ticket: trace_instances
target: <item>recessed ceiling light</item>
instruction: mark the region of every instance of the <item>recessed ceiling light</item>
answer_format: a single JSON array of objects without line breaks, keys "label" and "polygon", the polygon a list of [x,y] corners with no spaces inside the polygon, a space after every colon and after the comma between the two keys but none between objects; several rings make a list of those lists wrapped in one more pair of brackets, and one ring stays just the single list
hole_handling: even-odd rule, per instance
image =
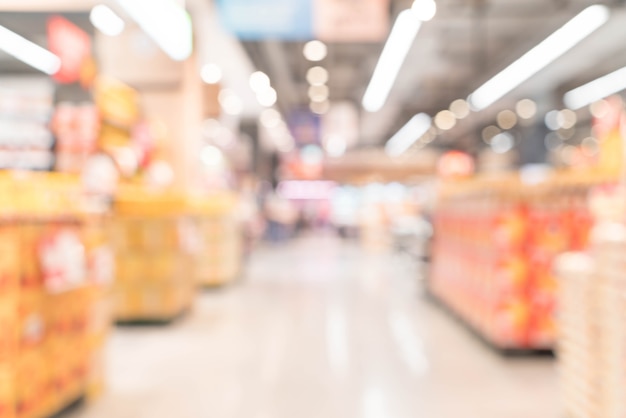
[{"label": "recessed ceiling light", "polygon": [[329,73],[325,68],[318,66],[310,68],[307,72],[307,77],[306,75],[307,80],[310,84],[314,86],[318,86],[325,85],[328,81],[329,77]]},{"label": "recessed ceiling light", "polygon": [[316,40],[308,42],[304,45],[303,53],[306,59],[313,62],[322,61],[327,55],[327,46],[323,42]]},{"label": "recessed ceiling light", "polygon": [[220,67],[212,63],[210,63],[203,66],[201,72],[201,77],[204,82],[208,84],[216,84],[220,82],[222,78],[222,71]]}]

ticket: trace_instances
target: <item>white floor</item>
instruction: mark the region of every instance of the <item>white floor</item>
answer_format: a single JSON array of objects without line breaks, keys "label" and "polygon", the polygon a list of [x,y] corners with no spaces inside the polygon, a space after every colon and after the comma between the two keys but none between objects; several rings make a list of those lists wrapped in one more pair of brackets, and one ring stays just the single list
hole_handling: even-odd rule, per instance
[{"label": "white floor", "polygon": [[200,295],[195,309],[188,317],[169,327],[122,328],[115,331],[109,349],[109,388],[104,398],[76,413],[72,418],[433,418],[556,418],[561,416],[554,358],[504,358],[491,351],[447,315],[420,295],[415,270],[405,257],[386,254],[371,254],[330,237],[311,237],[286,246],[258,249],[251,261],[246,279],[236,286]]}]

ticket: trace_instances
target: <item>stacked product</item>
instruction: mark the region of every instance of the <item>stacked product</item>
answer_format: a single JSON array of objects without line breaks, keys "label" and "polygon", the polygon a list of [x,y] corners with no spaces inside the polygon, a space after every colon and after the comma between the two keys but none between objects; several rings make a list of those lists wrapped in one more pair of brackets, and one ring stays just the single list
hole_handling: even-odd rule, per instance
[{"label": "stacked product", "polygon": [[596,227],[590,255],[574,254],[564,256],[559,260],[558,269],[562,284],[560,315],[559,355],[562,385],[567,413],[574,418],[585,418],[589,417],[606,418],[626,416],[626,400],[623,395],[626,390],[626,351],[626,299],[624,292],[626,281],[623,272],[623,255],[626,250],[626,229],[622,223],[605,223]]},{"label": "stacked product", "polygon": [[231,195],[223,194],[200,198],[196,197],[188,199],[191,216],[190,235],[195,242],[194,249],[193,275],[200,285],[208,286],[223,285],[235,280],[241,268],[243,252],[242,233],[239,221],[235,215],[236,199]]},{"label": "stacked product", "polygon": [[433,259],[434,266],[430,284],[432,292],[454,310],[492,344],[502,349],[548,349],[552,347],[555,336],[556,281],[552,272],[553,260],[562,252],[584,247],[591,224],[591,218],[584,204],[588,189],[599,180],[591,176],[566,175],[549,179],[539,184],[523,184],[517,176],[497,180],[493,179],[464,181],[450,185],[443,192],[435,217],[435,243]]},{"label": "stacked product", "polygon": [[526,227],[526,220],[519,196],[508,181],[488,185],[476,183],[462,189],[449,190],[438,208],[435,223],[436,238],[434,252],[434,264],[430,281],[431,291],[492,343],[503,348],[516,347],[525,345],[528,314],[526,299],[526,288],[527,268],[524,251]]},{"label": "stacked product", "polygon": [[103,222],[99,215],[85,215],[76,207],[79,200],[78,180],[54,175],[6,175],[0,180],[2,192],[0,234],[0,319],[3,329],[0,339],[0,416],[32,418],[51,416],[80,397],[98,391],[102,384],[102,351],[110,320],[108,305],[108,284],[113,276],[110,253],[106,243]]},{"label": "stacked product", "polygon": [[53,99],[53,85],[45,79],[31,79],[1,78],[0,83],[0,169],[49,170],[54,165],[54,161],[52,148],[54,143],[53,137],[48,127],[52,111]]},{"label": "stacked product", "polygon": [[115,312],[117,321],[165,321],[173,319],[191,307],[195,288],[195,283],[190,270],[192,258],[192,250],[188,236],[190,230],[186,214],[186,205],[184,197],[166,192],[129,186],[121,189],[115,204],[115,216],[111,230],[111,240],[116,252],[117,274],[115,284]]}]

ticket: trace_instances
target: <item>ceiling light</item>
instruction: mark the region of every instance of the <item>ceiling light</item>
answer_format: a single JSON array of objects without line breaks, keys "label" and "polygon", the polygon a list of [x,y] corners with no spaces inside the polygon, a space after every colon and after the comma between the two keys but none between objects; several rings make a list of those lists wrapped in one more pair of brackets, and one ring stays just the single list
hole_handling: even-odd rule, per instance
[{"label": "ceiling light", "polygon": [[307,72],[307,80],[311,85],[316,86],[324,85],[328,82],[329,76],[328,72],[325,68],[318,66],[310,68]]},{"label": "ceiling light", "polygon": [[371,112],[377,112],[384,106],[392,89],[396,79],[420,28],[421,22],[411,10],[405,10],[399,14],[388,38],[373,74],[372,78],[363,98],[362,103],[365,110]]},{"label": "ceiling light", "polygon": [[271,86],[269,77],[264,73],[260,71],[256,71],[250,75],[249,82],[250,88],[256,93],[262,92],[267,89]]},{"label": "ceiling light", "polygon": [[469,105],[466,101],[462,99],[458,99],[453,102],[450,106],[450,111],[454,114],[457,119],[463,119],[470,115],[470,109]]},{"label": "ceiling light", "polygon": [[492,125],[485,127],[482,132],[482,138],[485,143],[490,144],[492,139],[497,135],[501,133],[501,130],[497,127],[493,125]]},{"label": "ceiling light", "polygon": [[421,21],[431,21],[436,14],[437,10],[437,3],[433,0],[415,0],[413,4],[411,9]]},{"label": "ceiling light", "polygon": [[432,120],[430,116],[424,113],[421,113],[415,116],[394,135],[386,144],[385,149],[388,155],[394,157],[400,155],[406,151],[425,134],[429,131],[432,125]]},{"label": "ceiling light", "polygon": [[314,113],[320,115],[326,114],[329,111],[330,107],[330,102],[326,101],[322,102],[311,102],[310,105],[310,110]]},{"label": "ceiling light", "polygon": [[60,58],[49,51],[0,25],[0,49],[8,54],[38,70],[50,75],[57,73],[61,67],[61,62]]},{"label": "ceiling light", "polygon": [[492,138],[490,143],[492,151],[498,154],[504,154],[510,151],[514,146],[514,137],[509,133],[505,132],[497,135]]},{"label": "ceiling light", "polygon": [[277,101],[277,94],[276,90],[271,87],[269,87],[264,90],[256,94],[257,100],[262,106],[267,107],[271,107],[275,105]]},{"label": "ceiling light", "polygon": [[125,10],[168,56],[177,61],[182,61],[188,58],[193,50],[193,37],[192,22],[188,13],[175,0],[116,0]]},{"label": "ceiling light", "polygon": [[303,53],[306,59],[314,62],[318,61],[322,61],[327,55],[327,46],[322,42],[317,40],[313,40],[305,44],[303,51]]},{"label": "ceiling light", "polygon": [[311,86],[308,91],[308,95],[311,101],[316,102],[323,102],[329,99],[329,88],[324,85],[320,86]]},{"label": "ceiling light", "polygon": [[512,129],[517,123],[517,117],[516,113],[510,110],[502,110],[497,116],[497,123],[500,128],[504,130]]},{"label": "ceiling light", "polygon": [[436,115],[435,120],[435,124],[439,129],[444,130],[450,130],[455,126],[457,121],[455,115],[451,111],[447,110],[443,110]]},{"label": "ceiling light", "polygon": [[626,67],[620,69],[566,93],[564,97],[564,103],[568,108],[576,110],[612,95],[626,89]]},{"label": "ceiling light", "polygon": [[564,109],[559,112],[557,119],[559,127],[563,129],[570,129],[574,127],[577,122],[577,116],[575,112],[569,109]]},{"label": "ceiling light", "polygon": [[100,4],[93,7],[90,13],[90,20],[94,27],[104,34],[110,36],[116,36],[121,34],[125,27],[124,20],[117,15],[113,10],[104,4]]},{"label": "ceiling light", "polygon": [[204,82],[208,84],[216,84],[220,82],[223,76],[221,68],[215,64],[211,63],[203,66],[201,72],[201,77]]},{"label": "ceiling light", "polygon": [[551,130],[555,131],[559,129],[561,127],[559,121],[559,111],[555,110],[554,110],[547,113],[544,120],[545,121],[545,125]]},{"label": "ceiling light", "polygon": [[518,116],[523,119],[532,119],[536,115],[537,111],[537,106],[535,102],[529,99],[524,99],[519,101],[516,105],[516,111]]},{"label": "ceiling light", "polygon": [[609,103],[605,100],[600,100],[595,102],[590,105],[590,111],[592,115],[596,118],[602,118],[606,117],[609,113],[610,111],[610,107]]},{"label": "ceiling light", "polygon": [[584,10],[543,41],[484,84],[470,96],[469,101],[474,110],[483,110],[520,85],[583,40],[606,22],[610,14],[608,7],[601,5],[593,5]]},{"label": "ceiling light", "polygon": [[202,150],[200,154],[200,158],[203,164],[208,167],[216,167],[220,166],[223,162],[224,158],[222,151],[218,148],[211,145],[206,145]]},{"label": "ceiling light", "polygon": [[346,139],[339,135],[331,135],[327,140],[324,145],[325,149],[329,156],[337,158],[344,155],[347,149],[347,144]]},{"label": "ceiling light", "polygon": [[265,110],[261,113],[260,120],[262,125],[267,128],[274,128],[278,127],[281,123],[282,119],[280,114],[277,110],[269,108]]},{"label": "ceiling light", "polygon": [[221,106],[225,113],[234,116],[240,115],[243,110],[243,105],[242,101],[235,93],[227,89],[225,89],[220,92],[218,99]]}]

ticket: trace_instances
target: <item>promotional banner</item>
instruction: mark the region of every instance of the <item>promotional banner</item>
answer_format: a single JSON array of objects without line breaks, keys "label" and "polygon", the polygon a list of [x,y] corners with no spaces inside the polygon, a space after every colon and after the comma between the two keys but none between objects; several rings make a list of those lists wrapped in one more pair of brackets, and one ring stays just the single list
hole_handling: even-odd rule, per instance
[{"label": "promotional banner", "polygon": [[389,0],[224,0],[217,0],[218,8],[222,22],[227,30],[244,40],[270,39],[293,40],[302,40],[319,39],[330,42],[378,42],[384,40],[389,30],[390,19]]}]

